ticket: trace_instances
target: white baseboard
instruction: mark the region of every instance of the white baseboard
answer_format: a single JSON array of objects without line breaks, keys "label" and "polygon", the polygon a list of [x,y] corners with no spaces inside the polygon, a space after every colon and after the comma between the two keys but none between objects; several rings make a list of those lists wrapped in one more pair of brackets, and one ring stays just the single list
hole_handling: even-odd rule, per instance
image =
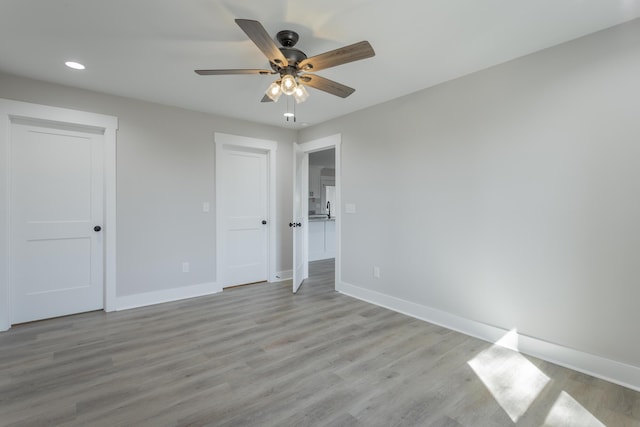
[{"label": "white baseboard", "polygon": [[222,292],[222,287],[215,283],[204,283],[189,286],[145,293],[119,297],[116,298],[115,310],[117,311],[135,308],[169,302],[185,299],[203,296],[212,294]]},{"label": "white baseboard", "polygon": [[286,271],[281,271],[276,273],[276,280],[273,281],[275,282],[279,282],[289,280],[293,278],[293,270],[284,270]]},{"label": "white baseboard", "polygon": [[[522,353],[629,388],[640,392],[640,367],[633,366],[552,343],[536,338],[518,334],[516,350]],[[336,286],[336,290],[346,295],[431,323],[492,343],[495,343],[507,334],[508,330],[468,319],[429,307],[343,282]]]}]

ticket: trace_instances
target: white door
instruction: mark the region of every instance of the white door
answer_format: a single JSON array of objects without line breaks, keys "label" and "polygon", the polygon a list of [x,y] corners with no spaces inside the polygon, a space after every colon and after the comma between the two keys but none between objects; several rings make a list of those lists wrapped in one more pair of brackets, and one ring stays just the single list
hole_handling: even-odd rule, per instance
[{"label": "white door", "polygon": [[218,199],[220,203],[222,220],[223,240],[220,255],[221,279],[223,286],[230,286],[264,281],[268,279],[268,198],[268,159],[266,153],[226,145],[221,152],[224,157],[220,163],[224,187]]},{"label": "white door", "polygon": [[302,283],[308,276],[308,266],[306,256],[306,235],[305,231],[308,224],[308,154],[303,151],[298,144],[294,144],[294,173],[293,218],[292,225],[293,233],[293,293],[297,292]]},{"label": "white door", "polygon": [[104,307],[103,270],[103,234],[100,228],[103,223],[103,159],[104,139],[103,135],[29,124],[12,123],[10,152],[11,184],[11,253],[10,276],[12,303],[11,323],[18,323],[100,309]]}]

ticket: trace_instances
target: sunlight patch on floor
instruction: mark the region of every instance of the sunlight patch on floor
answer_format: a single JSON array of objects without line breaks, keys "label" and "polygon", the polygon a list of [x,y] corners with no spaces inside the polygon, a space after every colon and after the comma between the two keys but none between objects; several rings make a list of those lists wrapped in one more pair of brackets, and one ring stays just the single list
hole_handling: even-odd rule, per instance
[{"label": "sunlight patch on floor", "polygon": [[605,425],[566,392],[562,391],[554,403],[543,425],[545,427],[604,427]]},{"label": "sunlight patch on floor", "polygon": [[[526,358],[519,353],[518,335],[517,330],[513,329],[506,334],[493,345],[467,362],[498,403],[511,419],[515,423],[527,412],[551,379]],[[606,426],[569,394],[562,390],[549,410],[542,426],[547,427],[601,427]]]},{"label": "sunlight patch on floor", "polygon": [[514,329],[494,345],[480,353],[472,359],[468,363],[496,400],[509,416],[513,422],[517,422],[520,417],[526,412],[550,380],[550,378],[543,373],[532,363],[519,353],[510,348],[518,348],[513,340],[517,335]]}]

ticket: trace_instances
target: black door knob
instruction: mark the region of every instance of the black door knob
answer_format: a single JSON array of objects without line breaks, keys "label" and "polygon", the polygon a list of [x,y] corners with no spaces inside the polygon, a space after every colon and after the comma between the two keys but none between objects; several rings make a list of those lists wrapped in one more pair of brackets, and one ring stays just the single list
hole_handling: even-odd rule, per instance
[{"label": "black door knob", "polygon": [[101,226],[98,225],[93,228],[95,232],[97,232],[101,231]]},{"label": "black door knob", "polygon": [[289,225],[289,227],[295,227],[296,225],[295,224],[290,222]]},{"label": "black door knob", "polygon": [[297,227],[301,227],[301,223],[299,222],[294,225]]},{"label": "black door knob", "polygon": [[266,220],[262,220],[262,224],[265,225],[267,224],[267,221]]}]

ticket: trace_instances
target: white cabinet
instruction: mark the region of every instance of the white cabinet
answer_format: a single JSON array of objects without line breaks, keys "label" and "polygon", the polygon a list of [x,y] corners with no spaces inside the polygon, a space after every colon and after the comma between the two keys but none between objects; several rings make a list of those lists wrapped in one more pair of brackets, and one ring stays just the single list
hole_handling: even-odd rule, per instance
[{"label": "white cabinet", "polygon": [[325,221],[325,254],[326,258],[335,258],[336,249],[335,226],[335,221]]},{"label": "white cabinet", "polygon": [[325,221],[309,221],[308,233],[309,249],[309,261],[319,260],[323,258],[325,250]]},{"label": "white cabinet", "polygon": [[313,220],[309,222],[308,234],[309,248],[309,261],[313,261],[332,258],[335,257],[335,220]]}]

